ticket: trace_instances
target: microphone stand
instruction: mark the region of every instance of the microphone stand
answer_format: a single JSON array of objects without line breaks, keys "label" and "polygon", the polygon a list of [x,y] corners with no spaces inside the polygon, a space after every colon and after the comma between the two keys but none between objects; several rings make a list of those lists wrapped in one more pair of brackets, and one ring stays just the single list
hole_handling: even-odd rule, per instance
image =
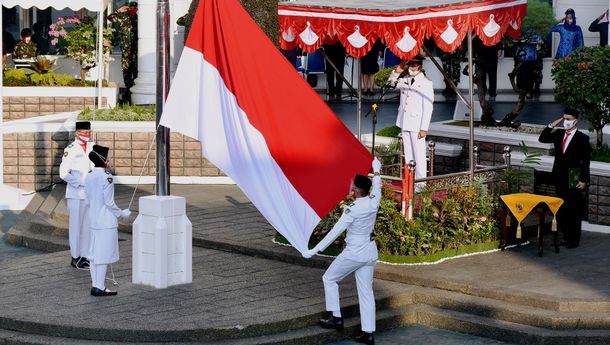
[{"label": "microphone stand", "polygon": [[[387,82],[383,87],[384,90],[380,96],[371,106],[371,107],[364,117],[366,118],[373,111],[372,122],[372,145],[371,152],[373,156],[375,153],[375,137],[376,135],[375,131],[377,122],[377,110],[379,107],[378,103],[380,103],[385,95],[389,91],[391,86],[394,87],[391,82]],[[399,76],[398,80],[403,76]]]}]

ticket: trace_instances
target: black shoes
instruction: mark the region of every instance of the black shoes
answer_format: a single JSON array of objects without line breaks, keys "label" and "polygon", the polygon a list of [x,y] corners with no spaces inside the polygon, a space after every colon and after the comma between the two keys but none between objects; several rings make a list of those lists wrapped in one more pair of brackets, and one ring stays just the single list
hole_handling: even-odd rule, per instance
[{"label": "black shoes", "polygon": [[338,317],[332,316],[328,319],[323,319],[319,320],[319,325],[323,328],[327,329],[331,329],[342,330],[343,328],[343,321],[341,317]]},{"label": "black shoes", "polygon": [[71,258],[71,263],[69,264],[73,267],[80,269],[85,269],[89,268],[89,261],[87,258],[83,257],[79,257],[77,258]]},{"label": "black shoes", "polygon": [[92,287],[90,292],[92,296],[112,296],[117,295],[117,292],[115,291],[110,291],[110,290],[106,288],[103,290],[100,289],[95,287]]},{"label": "black shoes", "polygon": [[373,332],[369,333],[366,332],[363,332],[353,340],[357,342],[369,345],[375,345],[374,334]]}]

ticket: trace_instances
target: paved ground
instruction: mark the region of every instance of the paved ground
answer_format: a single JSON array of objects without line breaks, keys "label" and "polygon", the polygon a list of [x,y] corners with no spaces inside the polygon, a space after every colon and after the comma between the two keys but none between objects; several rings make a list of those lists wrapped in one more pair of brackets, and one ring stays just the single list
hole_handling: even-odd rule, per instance
[{"label": "paved ground", "polygon": [[[162,290],[157,290],[131,284],[131,244],[129,234],[122,234],[121,259],[114,269],[119,285],[114,287],[119,293],[117,298],[100,299],[89,296],[90,278],[88,272],[75,270],[68,265],[69,255],[66,251],[0,262],[0,281],[0,318],[53,325],[67,335],[81,331],[70,328],[75,325],[99,331],[99,337],[117,333],[128,338],[155,337],[162,330],[189,330],[198,337],[222,336],[228,332],[253,332],[289,320],[300,320],[302,326],[313,325],[324,308],[321,276],[328,259],[317,257],[313,260],[305,260],[293,249],[272,243],[273,230],[236,186],[172,185],[172,194],[186,197],[188,215],[193,224],[194,239],[193,262],[193,283]],[[544,258],[539,258],[533,245],[507,251],[467,257],[427,266],[393,266],[378,263],[375,284],[376,297],[381,300],[420,291],[422,286],[462,292],[485,298],[501,298],[519,303],[532,300],[553,310],[583,310],[587,308],[605,313],[610,312],[610,235],[584,233],[581,247],[572,250],[562,249],[560,254],[552,253],[548,242]],[[380,344],[403,344],[400,340],[420,336],[432,343],[457,344],[460,338],[444,341],[445,333],[408,328],[389,336],[380,335]],[[341,287],[343,305],[355,305],[357,300],[353,278],[349,278]],[[134,187],[118,186],[116,196],[119,207],[127,207]],[[152,186],[140,186],[137,196],[152,193]],[[275,259],[271,260],[223,251],[229,250]],[[357,315],[356,309],[352,307],[350,314]],[[137,211],[137,201],[131,209]],[[100,321],[105,327],[100,331]]]}]

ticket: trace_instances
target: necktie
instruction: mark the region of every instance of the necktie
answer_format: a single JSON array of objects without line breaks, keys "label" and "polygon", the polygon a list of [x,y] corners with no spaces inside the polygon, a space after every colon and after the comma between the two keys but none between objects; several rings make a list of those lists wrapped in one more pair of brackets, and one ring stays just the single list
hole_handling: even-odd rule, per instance
[{"label": "necktie", "polygon": [[415,84],[414,83],[414,78],[412,78],[410,84],[411,85]]},{"label": "necktie", "polygon": [[562,147],[562,153],[565,153],[566,149],[566,147],[567,141],[571,134],[571,132],[566,132],[565,136],[563,140]]}]

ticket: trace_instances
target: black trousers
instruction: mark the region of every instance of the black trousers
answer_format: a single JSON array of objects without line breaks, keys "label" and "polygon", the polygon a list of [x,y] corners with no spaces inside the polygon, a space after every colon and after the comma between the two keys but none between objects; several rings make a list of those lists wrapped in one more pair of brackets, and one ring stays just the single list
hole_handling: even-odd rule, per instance
[{"label": "black trousers", "polygon": [[[493,61],[489,61],[484,64],[484,68],[481,76],[483,84],[484,92],[489,94],[491,96],[496,96],[497,92],[497,60]],[[487,84],[487,79],[489,80],[489,84]]]},{"label": "black trousers", "polygon": [[586,193],[584,190],[573,188],[567,188],[567,186],[556,186],[557,195],[564,201],[557,214],[557,222],[558,230],[561,231],[564,241],[568,243],[578,245],[581,237],[582,225],[581,221],[582,221],[584,215],[586,202],[585,201]]}]

